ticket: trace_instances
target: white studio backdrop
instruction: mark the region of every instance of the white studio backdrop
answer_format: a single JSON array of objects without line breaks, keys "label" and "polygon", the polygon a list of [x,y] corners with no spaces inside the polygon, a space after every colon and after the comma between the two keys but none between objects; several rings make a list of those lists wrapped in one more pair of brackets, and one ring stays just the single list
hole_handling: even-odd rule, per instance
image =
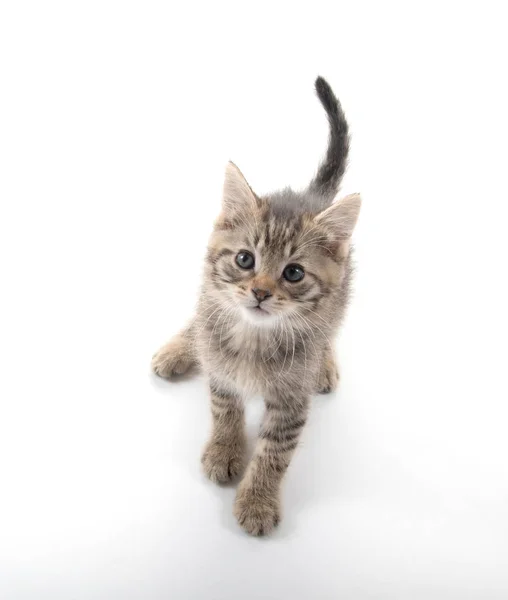
[{"label": "white studio backdrop", "polygon": [[[7,600],[74,599],[334,599],[499,599],[508,597],[507,341],[507,118],[505,17],[502,3],[316,2],[312,3],[6,2],[0,4],[0,598]],[[234,159],[259,194],[287,185],[302,187],[310,179],[326,147],[327,123],[312,86],[317,74],[325,76],[343,103],[353,134],[350,168],[341,193],[360,191],[365,202],[355,236],[357,269],[354,297],[338,344],[342,381],[337,394],[315,398],[311,418],[284,484],[284,520],[272,538],[252,540],[239,529],[232,515],[234,487],[216,488],[201,474],[199,457],[210,427],[206,382],[200,377],[174,384],[155,379],[149,372],[150,355],[193,314],[207,238],[218,209],[226,160]],[[263,407],[256,398],[248,408],[249,434],[253,440]]]}]

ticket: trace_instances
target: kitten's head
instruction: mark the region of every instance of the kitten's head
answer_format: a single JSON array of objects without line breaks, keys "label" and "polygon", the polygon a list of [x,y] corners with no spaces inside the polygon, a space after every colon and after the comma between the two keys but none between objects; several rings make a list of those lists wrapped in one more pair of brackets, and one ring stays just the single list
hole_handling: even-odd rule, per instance
[{"label": "kitten's head", "polygon": [[206,274],[206,291],[211,300],[229,307],[247,321],[260,326],[272,327],[282,320],[303,324],[309,314],[324,314],[321,308],[341,301],[341,287],[346,275],[350,238],[360,210],[360,195],[350,195],[323,209],[321,199],[309,192],[298,194],[288,189],[266,198],[257,197],[237,167],[230,162],[226,171],[222,212],[217,221],[210,241]]}]

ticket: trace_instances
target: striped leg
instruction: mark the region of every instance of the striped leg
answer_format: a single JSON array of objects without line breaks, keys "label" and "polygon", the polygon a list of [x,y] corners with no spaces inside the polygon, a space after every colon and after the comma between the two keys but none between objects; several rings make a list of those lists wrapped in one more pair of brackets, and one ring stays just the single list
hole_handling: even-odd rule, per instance
[{"label": "striped leg", "polygon": [[239,474],[243,467],[245,448],[244,417],[243,403],[239,397],[224,390],[216,382],[211,382],[210,386],[211,394],[211,407],[213,422],[213,431],[202,457],[202,462],[206,475],[213,481],[217,483],[225,483]]},{"label": "striped leg", "polygon": [[283,402],[272,399],[266,401],[266,410],[255,452],[237,492],[234,512],[241,526],[251,535],[262,535],[270,532],[280,521],[280,484],[297,444],[306,420],[309,402],[309,398],[292,398]]}]

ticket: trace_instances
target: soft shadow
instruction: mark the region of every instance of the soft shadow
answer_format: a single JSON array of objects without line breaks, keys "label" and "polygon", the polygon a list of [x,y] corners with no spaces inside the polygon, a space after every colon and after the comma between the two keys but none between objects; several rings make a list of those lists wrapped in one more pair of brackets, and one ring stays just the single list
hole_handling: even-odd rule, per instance
[{"label": "soft shadow", "polygon": [[311,412],[301,440],[285,478],[282,491],[283,502],[286,507],[286,519],[297,527],[298,513],[310,506],[314,506],[328,502],[332,499],[339,500],[345,487],[347,458],[346,451],[349,436],[341,407],[340,390],[326,394],[321,394],[313,398]]}]

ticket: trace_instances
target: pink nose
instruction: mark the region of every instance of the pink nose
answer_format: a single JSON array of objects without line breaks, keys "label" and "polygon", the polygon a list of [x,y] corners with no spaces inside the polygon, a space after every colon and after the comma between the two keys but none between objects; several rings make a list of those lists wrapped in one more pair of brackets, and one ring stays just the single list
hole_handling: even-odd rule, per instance
[{"label": "pink nose", "polygon": [[261,302],[272,295],[271,291],[267,289],[256,288],[252,288],[252,292],[257,300]]}]

